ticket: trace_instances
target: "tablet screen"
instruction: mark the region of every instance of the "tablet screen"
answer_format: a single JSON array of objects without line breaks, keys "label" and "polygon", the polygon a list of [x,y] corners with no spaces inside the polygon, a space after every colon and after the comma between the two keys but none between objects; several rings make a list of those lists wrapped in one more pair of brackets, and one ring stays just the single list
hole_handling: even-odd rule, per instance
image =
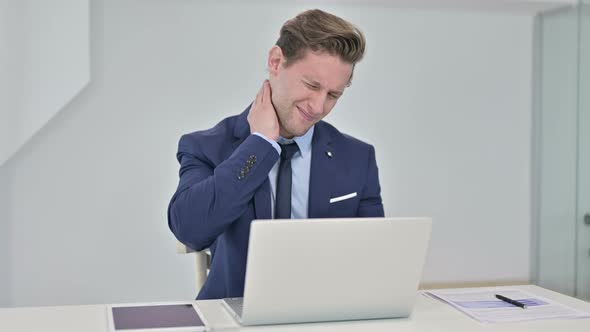
[{"label": "tablet screen", "polygon": [[172,305],[129,306],[117,307],[112,308],[113,321],[115,330],[145,329],[156,328],[170,328],[193,327],[204,327],[205,325],[194,308],[191,304],[176,304]]}]

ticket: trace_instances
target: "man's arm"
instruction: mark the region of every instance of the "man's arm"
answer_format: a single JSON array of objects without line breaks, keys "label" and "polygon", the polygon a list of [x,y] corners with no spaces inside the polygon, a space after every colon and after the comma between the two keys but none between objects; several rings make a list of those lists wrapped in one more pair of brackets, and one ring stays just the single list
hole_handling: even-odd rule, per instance
[{"label": "man's arm", "polygon": [[269,82],[265,80],[250,108],[247,120],[252,134],[239,146],[229,158],[215,167],[208,162],[197,142],[189,136],[183,136],[179,144],[178,159],[181,165],[179,186],[169,205],[168,214],[169,227],[180,242],[184,243],[196,250],[201,250],[210,246],[221,233],[245,212],[256,191],[268,177],[269,172],[280,156],[280,147],[276,143],[279,133],[279,122],[272,101],[272,93]]},{"label": "man's arm", "polygon": [[[250,135],[234,152],[229,158],[214,168],[206,160],[192,137],[186,135],[181,138],[179,145],[178,158],[181,165],[179,186],[170,203],[168,210],[168,220],[170,228],[179,241],[196,250],[201,250],[210,246],[220,234],[245,212],[256,190],[267,178],[271,168],[280,157],[275,148],[261,137],[256,135]],[[242,171],[249,168],[247,172]]]},{"label": "man's arm", "polygon": [[384,217],[384,210],[381,197],[378,170],[376,163],[374,146],[370,146],[368,162],[367,181],[361,196],[359,207],[357,211],[357,217]]}]

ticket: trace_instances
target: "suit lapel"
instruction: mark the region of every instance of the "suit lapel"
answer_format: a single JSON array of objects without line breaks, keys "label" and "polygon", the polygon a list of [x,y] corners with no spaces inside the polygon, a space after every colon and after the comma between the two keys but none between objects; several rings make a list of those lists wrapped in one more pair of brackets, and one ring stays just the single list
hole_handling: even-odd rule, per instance
[{"label": "suit lapel", "polygon": [[314,135],[312,142],[312,154],[310,174],[309,194],[308,201],[308,218],[322,218],[328,216],[329,208],[329,203],[331,192],[333,177],[330,175],[334,166],[336,153],[330,145],[330,134],[324,126],[322,121],[315,125]]},{"label": "suit lapel", "polygon": [[[271,208],[270,182],[268,176],[259,189],[255,191],[254,198],[254,206],[256,219],[272,219]],[[238,147],[250,134],[250,129],[247,118],[251,105],[246,108],[246,110],[238,116],[234,130],[235,141],[233,141],[231,155]]]}]

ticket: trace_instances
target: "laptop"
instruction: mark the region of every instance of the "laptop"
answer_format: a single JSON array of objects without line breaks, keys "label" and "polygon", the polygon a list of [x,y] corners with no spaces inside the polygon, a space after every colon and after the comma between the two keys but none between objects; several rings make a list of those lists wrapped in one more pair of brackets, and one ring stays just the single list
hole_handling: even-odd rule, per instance
[{"label": "laptop", "polygon": [[251,225],[245,282],[244,298],[223,299],[224,307],[243,325],[256,325],[407,317],[412,313],[429,241],[432,223],[430,218],[346,218],[340,219],[254,220]]}]

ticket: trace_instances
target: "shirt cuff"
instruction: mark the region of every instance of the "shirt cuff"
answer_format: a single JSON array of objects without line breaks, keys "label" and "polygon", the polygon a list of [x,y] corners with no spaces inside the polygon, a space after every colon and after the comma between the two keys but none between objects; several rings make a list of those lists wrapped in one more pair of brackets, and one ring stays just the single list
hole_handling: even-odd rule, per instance
[{"label": "shirt cuff", "polygon": [[279,144],[276,141],[268,139],[267,137],[262,134],[258,132],[254,132],[253,134],[258,136],[262,138],[268,142],[275,148],[279,155],[281,154],[281,148]]}]

